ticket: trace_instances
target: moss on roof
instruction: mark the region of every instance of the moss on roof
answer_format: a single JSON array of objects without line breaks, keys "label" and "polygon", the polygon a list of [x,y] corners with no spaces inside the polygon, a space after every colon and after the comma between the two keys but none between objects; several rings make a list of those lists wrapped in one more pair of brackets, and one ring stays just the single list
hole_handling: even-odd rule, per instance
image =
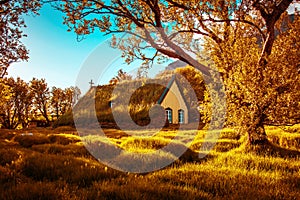
[{"label": "moss on roof", "polygon": [[[90,119],[94,117],[95,115],[94,111],[96,111],[96,115],[100,123],[114,123],[114,119],[110,105],[110,101],[114,102],[113,106],[121,115],[129,112],[131,117],[137,124],[144,125],[150,122],[149,114],[149,110],[153,105],[158,103],[160,98],[166,89],[167,86],[171,81],[174,74],[169,74],[171,75],[161,77],[156,79],[134,80],[121,82],[116,85],[102,85],[91,88],[79,101],[73,109],[76,117],[74,118],[80,118],[81,121],[85,123],[89,123]],[[177,82],[182,91],[181,91],[186,98],[185,99],[188,106],[192,104],[191,92],[195,91],[188,86],[189,84],[182,76],[177,79]],[[130,104],[124,105],[124,99]],[[201,91],[197,96],[197,97],[202,95],[203,91]],[[199,85],[196,80],[196,83],[191,83],[194,84]]]}]

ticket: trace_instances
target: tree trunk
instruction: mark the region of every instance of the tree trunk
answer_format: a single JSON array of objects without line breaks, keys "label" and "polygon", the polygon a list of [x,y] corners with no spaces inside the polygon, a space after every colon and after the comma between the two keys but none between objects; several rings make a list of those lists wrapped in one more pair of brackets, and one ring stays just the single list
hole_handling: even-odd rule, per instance
[{"label": "tree trunk", "polygon": [[59,107],[60,106],[56,105],[56,121],[59,117]]},{"label": "tree trunk", "polygon": [[247,129],[248,139],[248,143],[251,145],[262,145],[267,143],[268,141],[267,136],[265,131],[263,122],[264,122],[266,116],[263,113],[256,111],[252,120],[252,122],[251,120]]}]

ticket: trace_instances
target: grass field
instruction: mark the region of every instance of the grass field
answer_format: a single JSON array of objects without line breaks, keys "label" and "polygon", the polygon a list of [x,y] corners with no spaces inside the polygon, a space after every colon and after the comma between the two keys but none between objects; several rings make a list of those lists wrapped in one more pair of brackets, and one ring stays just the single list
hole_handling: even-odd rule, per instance
[{"label": "grass field", "polygon": [[[300,124],[289,127],[265,127],[269,138],[277,149],[277,153],[267,148],[260,152],[254,148],[250,149],[245,145],[246,137],[238,134],[232,129],[225,129],[221,131],[220,137],[213,149],[204,159],[198,159],[198,154],[206,134],[204,130],[196,131],[189,130],[179,133],[174,130],[160,132],[156,134],[150,131],[140,132],[134,131],[130,133],[136,137],[130,137],[119,130],[109,129],[105,130],[106,135],[111,139],[107,141],[100,137],[86,135],[83,139],[77,136],[76,130],[68,127],[61,127],[54,129],[0,130],[0,199],[123,199],[272,199],[300,199],[300,159],[299,155],[300,151]],[[172,164],[160,170],[148,173],[139,174],[122,172],[106,166],[97,161],[84,147],[85,142],[96,143],[107,143],[108,147],[117,145],[129,152],[138,152],[143,153],[152,152],[167,145],[175,138],[182,141],[195,137],[194,141],[187,143],[189,149],[181,158]],[[163,156],[174,156],[167,152]],[[124,162],[131,162],[125,158]]]}]

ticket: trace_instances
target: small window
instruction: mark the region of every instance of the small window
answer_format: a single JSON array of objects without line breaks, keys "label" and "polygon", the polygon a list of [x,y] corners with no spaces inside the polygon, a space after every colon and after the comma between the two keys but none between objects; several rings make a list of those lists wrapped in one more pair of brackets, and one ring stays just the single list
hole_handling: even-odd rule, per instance
[{"label": "small window", "polygon": [[172,123],[172,109],[168,108],[164,111],[166,111],[166,117],[169,123]]},{"label": "small window", "polygon": [[109,101],[109,107],[112,108],[114,104],[114,102],[113,101]]},{"label": "small window", "polygon": [[179,111],[178,109],[178,120],[179,124],[183,124],[184,122],[184,110],[180,109]]}]

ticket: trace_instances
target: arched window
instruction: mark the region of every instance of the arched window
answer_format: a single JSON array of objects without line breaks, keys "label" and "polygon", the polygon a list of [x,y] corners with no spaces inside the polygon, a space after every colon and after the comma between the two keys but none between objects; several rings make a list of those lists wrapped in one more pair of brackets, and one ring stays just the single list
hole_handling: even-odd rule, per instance
[{"label": "arched window", "polygon": [[164,111],[166,111],[166,117],[169,123],[172,123],[172,109],[170,108],[168,108]]},{"label": "arched window", "polygon": [[178,109],[178,122],[179,124],[183,124],[184,122],[184,110],[180,109],[179,111]]}]

